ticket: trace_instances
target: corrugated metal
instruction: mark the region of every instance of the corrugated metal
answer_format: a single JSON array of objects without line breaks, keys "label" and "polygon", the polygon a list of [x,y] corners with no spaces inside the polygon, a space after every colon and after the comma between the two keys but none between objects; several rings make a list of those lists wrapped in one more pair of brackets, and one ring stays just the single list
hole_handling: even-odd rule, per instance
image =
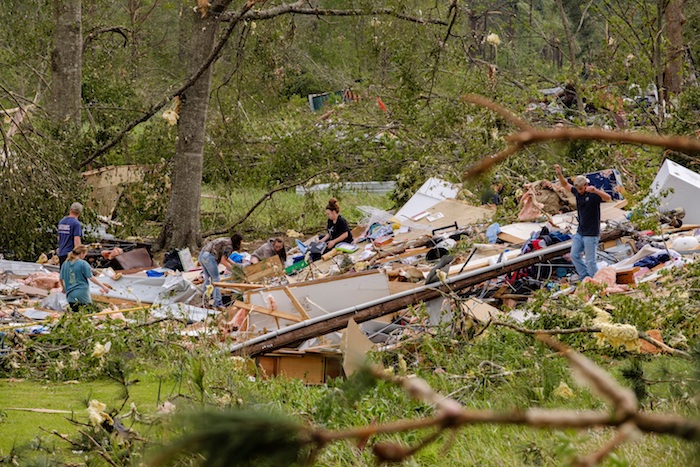
[{"label": "corrugated metal", "polygon": [[308,192],[314,192],[323,191],[331,189],[340,189],[346,191],[362,191],[372,193],[385,194],[391,192],[394,188],[396,183],[393,181],[382,182],[374,181],[368,182],[351,182],[331,184],[327,183],[314,185],[310,187],[296,186],[296,192],[298,195],[302,195]]}]

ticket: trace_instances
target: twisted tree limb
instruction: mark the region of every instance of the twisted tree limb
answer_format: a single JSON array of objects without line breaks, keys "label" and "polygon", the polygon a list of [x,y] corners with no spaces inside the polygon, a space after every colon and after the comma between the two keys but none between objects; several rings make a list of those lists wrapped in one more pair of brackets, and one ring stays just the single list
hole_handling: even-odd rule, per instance
[{"label": "twisted tree limb", "polygon": [[423,380],[415,376],[402,377],[389,375],[379,368],[370,371],[377,378],[389,381],[401,387],[413,398],[435,406],[437,410],[436,416],[412,420],[404,420],[334,431],[316,429],[311,431],[311,440],[321,447],[330,442],[345,439],[366,439],[372,435],[394,433],[434,427],[438,430],[412,448],[392,443],[381,443],[374,453],[382,460],[400,461],[411,456],[417,451],[437,438],[437,434],[447,430],[453,430],[467,425],[484,423],[510,425],[523,425],[535,428],[566,429],[571,428],[580,429],[598,427],[618,428],[616,435],[599,450],[579,460],[577,465],[586,466],[597,464],[636,432],[665,434],[700,443],[700,421],[669,415],[644,413],[639,411],[636,397],[630,389],[620,386],[611,375],[587,358],[546,335],[539,333],[536,338],[568,360],[571,367],[591,388],[594,392],[611,403],[612,412],[547,409],[538,408],[500,412],[485,410],[468,410],[455,400],[441,395],[435,391]]},{"label": "twisted tree limb", "polygon": [[248,0],[236,12],[225,12],[231,0],[223,0],[218,2],[212,2],[211,12],[219,15],[219,21],[229,23],[214,48],[195,73],[190,76],[177,88],[167,92],[167,95],[144,111],[142,115],[128,124],[118,133],[79,164],[79,168],[83,168],[106,153],[115,146],[138,125],[148,120],[176,97],[182,94],[193,85],[218,57],[236,27],[241,21],[250,20],[263,20],[270,19],[287,14],[295,14],[319,16],[368,16],[379,15],[392,16],[405,21],[426,25],[431,24],[446,26],[447,21],[410,16],[390,8],[365,9],[347,9],[343,10],[335,9],[307,8],[304,0],[268,8],[264,10],[251,10],[256,3],[263,3],[258,0]]},{"label": "twisted tree limb", "polygon": [[586,140],[594,140],[614,142],[626,144],[636,144],[656,146],[686,153],[700,153],[700,140],[681,136],[664,136],[633,132],[610,131],[599,128],[572,128],[540,129],[533,128],[502,106],[482,96],[469,94],[462,97],[464,102],[488,108],[502,117],[521,130],[506,137],[505,140],[509,143],[507,147],[494,155],[484,157],[465,172],[464,178],[467,179],[479,177],[496,165],[530,144],[557,141]]}]

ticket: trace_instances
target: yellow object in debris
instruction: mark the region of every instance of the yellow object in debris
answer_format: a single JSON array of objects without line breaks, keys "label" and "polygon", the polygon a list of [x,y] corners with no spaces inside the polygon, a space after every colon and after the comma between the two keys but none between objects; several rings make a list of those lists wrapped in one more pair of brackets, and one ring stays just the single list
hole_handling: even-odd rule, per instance
[{"label": "yellow object in debris", "polygon": [[46,254],[44,253],[42,253],[36,262],[40,264],[44,264],[48,262],[48,258]]}]

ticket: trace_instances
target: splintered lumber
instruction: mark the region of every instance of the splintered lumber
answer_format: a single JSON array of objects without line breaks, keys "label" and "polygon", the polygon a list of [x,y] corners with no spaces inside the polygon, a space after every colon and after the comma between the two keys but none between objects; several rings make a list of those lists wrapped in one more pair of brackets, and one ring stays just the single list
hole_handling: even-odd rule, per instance
[{"label": "splintered lumber", "polygon": [[266,287],[264,285],[247,283],[243,283],[221,282],[214,282],[213,284],[214,286],[226,289],[238,289],[253,290]]},{"label": "splintered lumber", "polygon": [[298,300],[287,286],[284,286],[283,289],[285,293],[288,297],[292,303],[296,310],[301,316],[305,320],[311,319],[305,310]]},{"label": "splintered lumber", "polygon": [[279,257],[275,255],[269,258],[264,259],[257,263],[244,267],[243,270],[247,281],[253,283],[261,279],[272,277],[284,276],[284,268]]},{"label": "splintered lumber", "polygon": [[[351,307],[280,329],[230,347],[232,355],[245,355],[254,356],[286,347],[345,328],[351,317],[357,324],[402,310],[409,306],[440,297],[445,293],[462,290],[507,273],[514,271],[551,259],[562,256],[571,249],[572,240],[555,245],[523,255],[513,259],[448,278],[445,283],[434,283],[422,286],[364,304]],[[601,233],[601,241],[622,237],[624,233],[618,230]]]},{"label": "splintered lumber", "polygon": [[255,312],[272,316],[276,318],[280,318],[291,321],[296,322],[301,322],[303,319],[299,316],[294,315],[287,313],[267,308],[238,301],[234,301],[234,306],[247,310],[250,312]]},{"label": "splintered lumber", "polygon": [[425,254],[430,251],[430,248],[424,247],[419,248],[407,249],[403,252],[392,256],[388,256],[377,260],[378,263],[382,264],[387,262],[396,261],[404,258],[421,254]]}]

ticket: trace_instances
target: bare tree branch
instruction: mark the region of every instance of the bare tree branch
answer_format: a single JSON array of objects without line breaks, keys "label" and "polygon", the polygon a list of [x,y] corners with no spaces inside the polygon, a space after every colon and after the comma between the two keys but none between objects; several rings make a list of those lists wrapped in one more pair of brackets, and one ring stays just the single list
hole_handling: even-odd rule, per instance
[{"label": "bare tree branch", "polygon": [[310,7],[305,6],[306,2],[302,0],[293,3],[281,5],[264,10],[252,10],[246,13],[243,19],[248,20],[261,20],[268,19],[290,13],[302,15],[319,16],[357,17],[362,16],[391,16],[406,21],[424,25],[431,24],[447,26],[448,22],[443,20],[406,15],[391,8],[355,9],[330,9]]},{"label": "bare tree branch", "polygon": [[466,102],[485,107],[497,113],[522,130],[504,138],[510,145],[494,155],[484,157],[463,174],[464,179],[477,178],[524,147],[529,144],[553,141],[596,140],[614,142],[626,144],[641,144],[661,147],[685,153],[700,153],[700,140],[693,138],[678,136],[664,136],[633,132],[626,132],[610,131],[599,128],[562,128],[541,130],[531,127],[525,128],[526,123],[516,117],[506,109],[482,96],[466,95],[461,99]]},{"label": "bare tree branch", "polygon": [[509,110],[497,103],[492,101],[485,97],[477,94],[467,94],[460,99],[464,102],[484,107],[496,113],[513,125],[523,131],[533,130],[532,126]]},{"label": "bare tree branch", "polygon": [[415,376],[393,376],[376,367],[370,370],[376,378],[389,381],[401,387],[413,398],[435,406],[438,411],[436,416],[412,420],[404,420],[334,431],[329,431],[319,428],[311,431],[311,438],[320,448],[329,442],[346,439],[366,439],[373,435],[403,432],[433,427],[438,429],[437,433],[432,434],[411,449],[392,443],[380,443],[380,449],[375,449],[375,454],[383,460],[402,461],[435,439],[439,433],[468,425],[484,423],[510,425],[524,425],[534,428],[567,429],[571,428],[578,429],[598,427],[619,428],[615,436],[599,450],[579,460],[578,465],[585,466],[594,465],[598,463],[638,431],[671,435],[688,440],[700,441],[700,421],[669,415],[643,413],[638,410],[636,397],[630,389],[620,386],[613,377],[589,359],[547,336],[539,334],[537,338],[567,359],[571,367],[600,396],[611,402],[614,412],[547,409],[537,408],[504,412],[465,409],[455,400],[441,395],[435,391],[423,380]]},{"label": "bare tree branch", "polygon": [[111,26],[113,27],[108,27],[96,29],[93,30],[86,35],[83,40],[83,52],[87,49],[88,45],[100,35],[107,33],[114,33],[118,34],[123,37],[123,42],[122,47],[126,46],[128,42],[128,38],[127,33],[131,35],[132,31],[124,26]]},{"label": "bare tree branch", "polygon": [[[264,10],[251,10],[256,3],[263,3],[258,0],[249,0],[236,12],[221,13],[218,20],[230,23],[210,54],[197,71],[175,90],[168,92],[167,96],[147,109],[141,116],[130,123],[110,140],[80,163],[79,168],[83,168],[118,144],[128,133],[141,123],[147,121],[174,98],[180,95],[190,88],[218,57],[221,51],[228,41],[233,31],[241,20],[264,20],[291,13],[304,15],[325,16],[356,16],[383,15],[392,16],[402,20],[422,24],[447,25],[447,21],[409,16],[389,8],[383,8],[367,10],[355,9],[342,10],[311,8],[304,8],[304,1],[281,5]],[[211,12],[223,12],[232,0],[225,0],[212,5]]]}]

